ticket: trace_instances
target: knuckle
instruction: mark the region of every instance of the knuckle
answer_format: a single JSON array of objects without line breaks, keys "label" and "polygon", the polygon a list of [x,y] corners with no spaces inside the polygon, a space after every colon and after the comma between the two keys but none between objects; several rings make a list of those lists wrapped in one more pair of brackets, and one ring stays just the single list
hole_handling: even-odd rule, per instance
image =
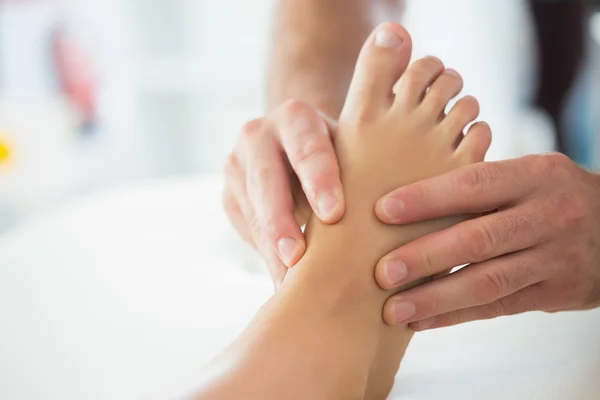
[{"label": "knuckle", "polygon": [[539,179],[543,178],[546,173],[548,172],[549,168],[549,156],[541,155],[532,155],[527,157],[528,164],[528,174],[534,178]]},{"label": "knuckle", "polygon": [[249,188],[262,187],[262,183],[263,184],[271,179],[272,173],[271,169],[266,165],[256,165],[249,174],[249,179],[248,186]]},{"label": "knuckle", "polygon": [[561,153],[552,153],[547,156],[547,164],[550,171],[551,172],[557,173],[564,177],[564,173],[568,171],[573,165],[573,162],[565,155]]},{"label": "knuckle", "polygon": [[538,179],[542,179],[550,176],[553,179],[563,179],[568,176],[568,173],[574,163],[566,156],[563,153],[556,153],[529,156],[529,171],[530,175]]},{"label": "knuckle", "polygon": [[273,223],[273,218],[269,216],[258,215],[258,213],[254,213],[250,218],[248,222],[248,225],[255,235],[263,240],[269,240],[275,238],[276,234],[275,226]]},{"label": "knuckle", "polygon": [[459,318],[459,313],[455,312],[450,312],[452,313],[447,314],[445,323],[442,325],[447,326],[455,326],[461,323],[460,316]]},{"label": "knuckle", "polygon": [[555,229],[564,230],[575,226],[579,226],[589,218],[588,208],[582,197],[577,194],[570,192],[561,192],[556,197],[554,206],[555,208]]},{"label": "knuckle", "polygon": [[467,242],[471,246],[469,246],[471,253],[470,255],[472,260],[471,262],[480,262],[488,259],[493,255],[496,243],[496,238],[491,228],[484,224],[479,224],[474,227],[469,235]]},{"label": "knuckle", "polygon": [[495,301],[484,306],[481,313],[481,319],[485,320],[494,319],[499,317],[505,315],[506,309],[503,298]]},{"label": "knuckle", "polygon": [[475,285],[476,293],[476,297],[479,302],[484,303],[490,299],[495,298],[499,298],[502,294],[506,293],[509,287],[509,281],[505,273],[501,270],[492,270],[482,275],[479,282]]},{"label": "knuckle", "polygon": [[485,190],[485,186],[487,186],[487,174],[485,169],[476,167],[471,167],[462,170],[456,177],[455,185],[463,196],[470,199],[477,196],[480,193]]},{"label": "knuckle", "polygon": [[304,196],[318,196],[321,190],[331,190],[337,188],[338,184],[333,178],[339,179],[339,169],[335,166],[326,163],[322,163],[315,161],[314,164],[305,163],[304,165],[300,167],[298,175],[302,181],[305,189]]},{"label": "knuckle", "polygon": [[323,136],[320,141],[317,137],[307,135],[305,140],[299,142],[299,145],[289,151],[288,156],[292,163],[300,165],[307,164],[319,164],[317,160],[325,159],[331,156],[332,158],[334,154],[330,154],[330,150],[327,139]]},{"label": "knuckle", "polygon": [[261,225],[261,232],[264,238],[271,241],[275,240],[278,236],[279,229],[276,224],[276,220],[273,217],[263,218]]},{"label": "knuckle", "polygon": [[437,271],[435,271],[435,266],[432,259],[431,254],[428,250],[429,249],[422,249],[421,253],[422,267],[422,274],[420,275],[427,276],[433,275],[437,273]]},{"label": "knuckle", "polygon": [[225,175],[235,176],[235,171],[236,173],[239,164],[238,163],[236,155],[232,153],[227,156],[227,157],[223,166],[223,171]]},{"label": "knuckle", "polygon": [[246,219],[247,224],[249,228],[249,229],[255,236],[260,237],[261,232],[261,228],[259,220],[255,214],[250,214]]},{"label": "knuckle", "polygon": [[261,133],[262,133],[264,125],[264,119],[259,118],[257,119],[251,120],[243,124],[240,129],[241,136],[243,140],[249,139]]},{"label": "knuckle", "polygon": [[313,109],[305,102],[300,100],[294,99],[288,99],[279,106],[279,112],[285,117],[292,118],[300,115],[304,115],[307,111]]},{"label": "knuckle", "polygon": [[495,318],[503,316],[508,315],[508,308],[505,299],[501,298],[494,302],[492,307],[491,308],[491,318]]}]

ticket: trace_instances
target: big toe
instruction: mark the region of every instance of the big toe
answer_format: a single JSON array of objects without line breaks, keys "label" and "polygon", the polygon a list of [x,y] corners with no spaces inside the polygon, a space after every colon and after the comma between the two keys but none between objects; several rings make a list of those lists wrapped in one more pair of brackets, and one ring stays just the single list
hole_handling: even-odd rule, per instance
[{"label": "big toe", "polygon": [[378,26],[365,42],[358,59],[343,114],[357,115],[366,113],[372,115],[388,110],[393,102],[393,86],[405,71],[410,60],[412,49],[412,41],[410,35],[401,25],[394,23],[385,23]]}]

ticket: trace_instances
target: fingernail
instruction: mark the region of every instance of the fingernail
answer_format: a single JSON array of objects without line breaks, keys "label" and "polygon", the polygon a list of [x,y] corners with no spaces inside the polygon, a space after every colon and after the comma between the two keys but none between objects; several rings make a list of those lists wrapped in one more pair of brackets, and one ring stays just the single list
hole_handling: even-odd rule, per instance
[{"label": "fingernail", "polygon": [[429,329],[433,327],[435,323],[435,317],[433,317],[411,324],[412,329],[416,331],[420,331]]},{"label": "fingernail", "polygon": [[395,220],[399,218],[404,210],[404,206],[401,201],[394,198],[386,198],[381,202],[381,207],[383,211],[390,219]]},{"label": "fingernail", "polygon": [[391,261],[387,261],[385,264],[385,270],[387,278],[390,284],[395,286],[407,277],[408,271],[406,266],[403,262],[396,260]]},{"label": "fingernail", "polygon": [[282,261],[289,267],[293,260],[298,247],[298,244],[296,240],[291,238],[286,237],[279,240],[277,246],[279,255]]},{"label": "fingernail", "polygon": [[416,311],[415,305],[413,303],[404,301],[399,301],[394,304],[393,309],[393,313],[396,323],[401,323],[408,320],[415,315]]},{"label": "fingernail", "polygon": [[337,198],[328,193],[323,193],[318,197],[317,202],[317,207],[319,215],[321,219],[325,219],[330,218],[339,207],[339,203]]},{"label": "fingernail", "polygon": [[381,28],[376,33],[374,42],[376,46],[386,48],[397,48],[401,46],[404,40],[389,28]]}]

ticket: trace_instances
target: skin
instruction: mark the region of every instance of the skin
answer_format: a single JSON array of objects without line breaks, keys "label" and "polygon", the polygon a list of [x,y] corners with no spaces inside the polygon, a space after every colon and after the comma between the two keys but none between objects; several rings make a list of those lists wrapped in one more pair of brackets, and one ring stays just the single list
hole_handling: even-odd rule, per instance
[{"label": "skin", "polygon": [[[474,219],[444,232],[424,237],[391,253],[379,262],[376,269],[377,280],[382,288],[389,288],[463,264],[472,264],[460,272],[391,298],[385,305],[384,316],[389,324],[411,323],[411,328],[421,330],[534,310],[553,311],[590,309],[600,305],[600,258],[597,251],[600,240],[600,201],[598,176],[583,170],[562,154],[549,154],[469,167],[432,180],[406,187],[393,194],[405,207],[398,216],[380,200],[376,213],[383,223],[396,224],[450,214],[469,213]],[[293,96],[313,107],[279,109],[268,114],[269,128],[264,130],[261,138],[251,142],[242,138],[232,156],[243,165],[243,172],[235,177],[226,173],[225,207],[232,222],[242,237],[257,247],[267,260],[276,286],[307,249],[299,227],[304,225],[311,209],[325,223],[337,223],[346,209],[339,177],[339,168],[331,140],[335,133],[335,124],[325,114],[337,119],[347,85],[353,51],[357,53],[361,35],[366,35],[376,3],[394,13],[400,3],[366,1],[348,1],[340,8],[340,1],[289,0],[279,2],[271,63],[270,107]],[[320,210],[318,198],[327,193],[336,199],[327,210]],[[298,120],[311,127],[300,135],[292,122]],[[398,309],[416,307],[413,315],[399,315]],[[497,209],[501,212],[479,216]],[[420,195],[424,200],[410,202]],[[455,238],[468,238],[460,243]],[[396,269],[389,264],[396,260]]]},{"label": "skin", "polygon": [[[342,220],[334,225],[325,224],[313,215],[306,226],[307,252],[287,275],[282,286],[266,304],[236,341],[207,368],[206,379],[195,398],[204,399],[240,398],[307,399],[384,399],[389,394],[402,357],[413,333],[407,326],[391,327],[384,323],[380,311],[389,294],[377,286],[373,276],[373,267],[382,254],[414,238],[452,225],[462,219],[455,217],[432,220],[409,226],[386,226],[376,219],[373,211],[378,198],[394,187],[448,171],[483,159],[491,140],[490,127],[484,123],[474,123],[463,136],[465,129],[479,114],[479,105],[473,97],[467,96],[459,100],[446,115],[442,112],[462,88],[462,80],[456,71],[446,69],[438,58],[427,57],[408,66],[413,42],[405,29],[396,24],[388,23],[380,25],[366,42],[360,54],[340,120],[335,149],[339,157],[341,176],[344,183],[347,209]],[[256,136],[262,133],[261,119],[245,135]],[[300,109],[310,106],[294,100],[286,106]],[[238,164],[229,164],[228,168],[239,173]]]},{"label": "skin", "polygon": [[[399,15],[403,4],[402,0],[279,0],[275,11],[273,39],[268,72],[268,115],[260,120],[250,121],[242,127],[239,143],[227,162],[240,164],[241,174],[233,174],[226,169],[226,186],[223,197],[224,207],[231,222],[243,238],[257,248],[265,258],[276,286],[280,285],[289,267],[297,263],[306,250],[306,243],[299,226],[306,224],[311,210],[325,223],[337,223],[344,214],[345,204],[339,169],[332,140],[336,130],[336,122],[342,109],[360,48],[371,31],[382,21],[376,15]],[[259,135],[246,135],[250,131],[260,124],[261,128]],[[302,101],[308,107],[296,107],[297,101]]]},{"label": "skin", "polygon": [[[564,155],[553,153],[491,163],[479,164],[396,190],[379,202],[376,211],[382,222],[401,224],[456,214],[484,215],[437,233],[423,237],[389,254],[377,266],[377,280],[383,288],[393,288],[424,276],[429,276],[459,265],[470,264],[458,272],[393,297],[386,304],[383,317],[391,324],[411,323],[412,329],[422,330],[537,310],[551,312],[593,309],[600,306],[600,177],[579,167]],[[389,261],[402,262],[405,276],[401,280],[389,278]],[[407,315],[397,311],[398,304],[414,305],[414,315]],[[394,278],[401,276],[393,272]]]}]

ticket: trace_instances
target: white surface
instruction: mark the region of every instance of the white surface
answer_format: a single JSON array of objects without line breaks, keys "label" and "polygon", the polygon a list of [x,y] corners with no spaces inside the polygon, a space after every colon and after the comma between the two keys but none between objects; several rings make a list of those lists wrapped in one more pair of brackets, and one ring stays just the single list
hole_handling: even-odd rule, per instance
[{"label": "white surface", "polygon": [[[34,221],[0,240],[0,399],[12,400],[141,399],[164,393],[176,393],[181,382],[193,382],[200,368],[241,330],[272,290],[268,279],[239,266],[247,260],[245,248],[234,238],[221,211],[219,183],[214,178],[149,184],[98,195],[67,206],[64,210]],[[393,398],[400,400],[478,399],[597,400],[600,396],[600,311],[553,315],[534,314],[477,323],[417,335],[406,356]]]}]

